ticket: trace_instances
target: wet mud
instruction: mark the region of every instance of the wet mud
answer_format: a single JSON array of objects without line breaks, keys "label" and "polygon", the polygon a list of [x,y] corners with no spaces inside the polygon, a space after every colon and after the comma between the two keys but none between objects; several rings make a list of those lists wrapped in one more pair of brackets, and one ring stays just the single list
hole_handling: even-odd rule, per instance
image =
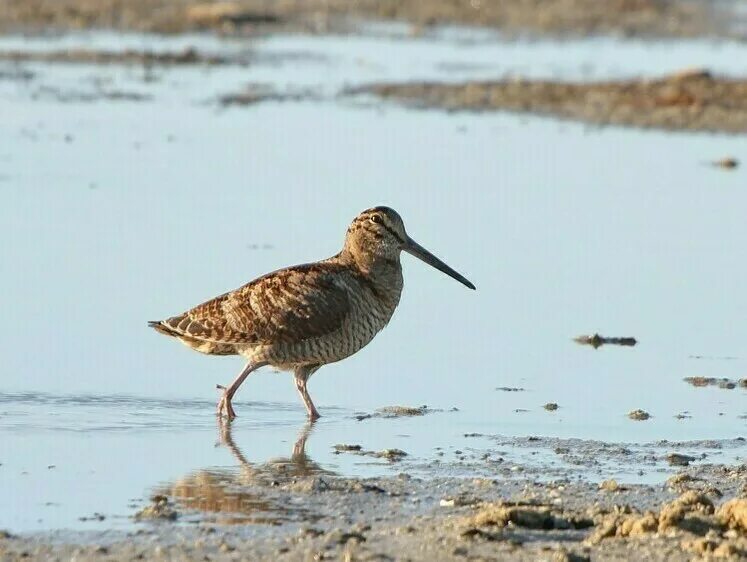
[{"label": "wet mud", "polygon": [[[375,418],[404,418],[417,416],[421,416],[437,412],[441,412],[444,410],[430,408],[426,405],[417,407],[405,406],[388,406],[380,408],[371,413],[359,413],[355,414],[355,419],[359,421]],[[455,407],[449,411],[457,411]]]},{"label": "wet mud", "polygon": [[107,28],[171,33],[208,30],[228,34],[251,34],[285,30],[321,32],[346,30],[361,20],[377,20],[406,22],[412,25],[412,33],[417,34],[431,26],[449,24],[489,27],[512,35],[530,32],[580,35],[603,34],[654,37],[691,37],[713,35],[740,35],[739,27],[733,24],[741,18],[730,4],[703,0],[618,0],[603,2],[592,0],[541,0],[494,2],[475,0],[468,2],[399,0],[350,2],[319,0],[277,2],[269,3],[256,0],[227,0],[219,2],[176,0],[3,0],[0,4],[0,29],[70,29]]},{"label": "wet mud", "polygon": [[211,470],[194,473],[160,488],[146,507],[134,513],[139,527],[125,536],[104,535],[50,542],[41,537],[0,534],[0,558],[7,561],[74,557],[78,560],[196,559],[231,560],[246,558],[254,560],[452,560],[460,556],[466,559],[557,560],[614,560],[635,559],[684,561],[703,554],[737,560],[747,554],[747,495],[745,466],[707,465],[687,468],[660,485],[620,484],[611,479],[598,484],[568,477],[542,481],[528,475],[511,479],[443,477],[422,479],[404,474],[373,478],[347,478],[315,467],[304,451],[308,430],[301,433],[290,457],[258,465],[249,463],[232,440],[229,429],[223,432],[223,444],[232,450],[240,467],[218,478]]},{"label": "wet mud", "polygon": [[715,75],[706,70],[688,70],[655,79],[642,79],[596,82],[565,82],[514,78],[488,82],[475,81],[453,84],[426,82],[416,82],[397,84],[375,84],[349,90],[350,95],[367,94],[421,108],[435,108],[450,111],[504,111],[539,114],[598,125],[613,125],[670,130],[721,132],[738,134],[747,132],[747,79]]},{"label": "wet mud", "polygon": [[69,63],[93,65],[108,65],[112,64],[149,66],[202,65],[212,66],[230,64],[239,65],[248,64],[252,61],[248,55],[237,55],[233,56],[203,53],[192,47],[188,47],[179,51],[169,52],[159,52],[129,49],[122,51],[117,51],[82,49],[71,49],[47,52],[24,51],[20,50],[0,51],[0,61],[5,61],[17,63],[33,62],[56,63]]},{"label": "wet mud", "polygon": [[629,412],[628,415],[629,418],[636,421],[643,421],[648,420],[651,416],[649,413],[641,409],[637,409]]},{"label": "wet mud", "polygon": [[252,106],[260,103],[271,102],[289,102],[312,101],[321,99],[321,95],[312,89],[300,89],[280,91],[271,85],[254,83],[246,85],[242,90],[236,93],[223,95],[218,100],[220,105],[224,107],[235,106]]},{"label": "wet mud", "polygon": [[637,340],[632,337],[606,337],[595,333],[593,336],[583,335],[573,338],[575,342],[581,345],[588,345],[596,349],[604,345],[615,345],[631,347],[635,346],[637,344]]},{"label": "wet mud", "polygon": [[738,387],[743,388],[747,388],[747,378],[745,378],[734,380],[726,378],[721,378],[697,376],[690,377],[685,377],[683,381],[695,387],[703,387],[714,386],[723,389],[731,390]]}]

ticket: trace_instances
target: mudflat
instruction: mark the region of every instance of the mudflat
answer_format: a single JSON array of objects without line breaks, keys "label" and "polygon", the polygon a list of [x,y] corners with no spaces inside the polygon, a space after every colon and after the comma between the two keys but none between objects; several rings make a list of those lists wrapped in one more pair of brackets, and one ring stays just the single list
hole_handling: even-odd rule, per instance
[{"label": "mudflat", "polygon": [[214,2],[196,2],[188,0],[3,0],[0,4],[0,28],[7,29],[84,29],[93,27],[173,33],[200,30],[212,30],[227,33],[249,33],[289,29],[321,32],[344,29],[352,22],[375,19],[411,23],[415,34],[424,27],[439,25],[464,25],[494,28],[513,34],[530,32],[575,35],[604,34],[651,37],[691,37],[715,35],[725,36],[740,33],[734,26],[736,15],[730,4],[695,0],[618,0],[607,2],[592,0],[516,0],[500,1],[474,0],[462,2],[443,0],[420,1],[416,0],[364,0],[353,3],[337,0],[290,0],[270,3],[258,0],[242,0]]},{"label": "mudflat", "polygon": [[[705,556],[736,561],[747,556],[747,468],[708,464],[679,472],[660,485],[622,485],[611,479],[595,485],[564,478],[551,480],[436,477],[423,479],[406,475],[374,478],[346,478],[320,472],[296,460],[253,467],[230,477],[209,471],[194,473],[160,490],[149,505],[136,514],[141,526],[127,536],[100,535],[81,539],[62,535],[51,541],[45,536],[19,538],[5,532],[0,539],[0,558],[4,561],[63,559],[90,560],[330,560],[535,560],[570,561],[593,560],[651,560],[684,561]],[[179,523],[196,512],[210,516]]]},{"label": "mudflat", "polygon": [[607,81],[601,82],[573,82],[523,79],[519,78],[495,81],[456,83],[411,82],[399,84],[376,84],[351,90],[353,94],[365,93],[423,108],[436,108],[451,111],[493,111],[497,110],[546,115],[598,125],[619,125],[670,130],[717,131],[739,134],[747,132],[747,79],[713,75],[709,70],[693,69],[658,78]]}]

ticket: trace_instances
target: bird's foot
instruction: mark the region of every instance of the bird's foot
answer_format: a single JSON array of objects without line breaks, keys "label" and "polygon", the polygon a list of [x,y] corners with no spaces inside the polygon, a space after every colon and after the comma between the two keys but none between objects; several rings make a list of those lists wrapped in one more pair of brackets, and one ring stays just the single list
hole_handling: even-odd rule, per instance
[{"label": "bird's foot", "polygon": [[315,409],[317,408],[312,408],[312,409],[308,411],[308,418],[310,422],[314,422],[318,420],[321,416],[317,410]]},{"label": "bird's foot", "polygon": [[236,418],[236,414],[232,406],[231,397],[229,393],[227,388],[221,385],[216,385],[216,388],[223,391],[223,393],[217,404],[216,414],[219,418],[225,416],[229,420]]}]

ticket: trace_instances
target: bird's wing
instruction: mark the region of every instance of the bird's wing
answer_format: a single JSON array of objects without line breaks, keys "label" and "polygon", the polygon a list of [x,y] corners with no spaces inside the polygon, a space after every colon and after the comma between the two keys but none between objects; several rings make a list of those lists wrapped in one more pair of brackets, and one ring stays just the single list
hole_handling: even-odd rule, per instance
[{"label": "bird's wing", "polygon": [[165,321],[167,326],[176,332],[197,339],[219,343],[248,344],[263,344],[300,341],[325,335],[338,330],[351,309],[347,291],[335,273],[323,264],[311,264],[281,270],[258,279],[236,290],[206,302],[181,315]]}]

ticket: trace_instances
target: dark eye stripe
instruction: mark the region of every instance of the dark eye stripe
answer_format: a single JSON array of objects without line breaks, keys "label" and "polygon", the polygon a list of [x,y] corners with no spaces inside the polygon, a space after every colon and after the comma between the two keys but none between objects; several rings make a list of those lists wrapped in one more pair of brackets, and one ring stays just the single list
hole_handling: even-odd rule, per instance
[{"label": "dark eye stripe", "polygon": [[391,228],[385,223],[382,222],[381,225],[386,230],[399,241],[399,242],[404,243],[404,241],[398,233]]},{"label": "dark eye stripe", "polygon": [[[376,225],[382,227],[390,234],[401,243],[405,243],[402,237],[394,230],[390,227],[380,215],[376,214],[372,214],[366,216],[364,220],[368,221],[369,220],[373,221]],[[373,220],[375,216],[379,220]],[[365,222],[361,224],[362,227],[365,223]]]}]

